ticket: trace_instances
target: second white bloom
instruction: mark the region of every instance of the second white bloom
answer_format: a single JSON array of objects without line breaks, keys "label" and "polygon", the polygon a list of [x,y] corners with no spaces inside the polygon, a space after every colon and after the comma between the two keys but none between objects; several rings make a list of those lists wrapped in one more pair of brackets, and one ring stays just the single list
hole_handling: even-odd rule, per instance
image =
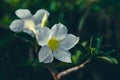
[{"label": "second white bloom", "polygon": [[37,32],[37,36],[38,44],[43,47],[40,49],[38,57],[39,57],[39,62],[48,63],[52,62],[54,57],[59,60],[63,62],[71,63],[71,54],[68,50],[75,46],[78,42],[79,41],[79,37],[77,37],[71,34],[67,34],[68,30],[67,29],[63,24],[59,23],[60,24],[55,24],[51,29],[51,31],[49,28],[45,27],[43,29],[39,29]]},{"label": "second white bloom", "polygon": [[36,32],[37,28],[39,28],[44,27],[45,23],[46,23],[47,19],[49,16],[49,12],[43,9],[39,9],[33,16],[31,13],[28,9],[19,9],[15,11],[15,14],[21,19],[17,19],[12,22],[9,27],[10,27],[11,30],[15,32],[22,32],[22,31],[29,34],[34,37],[35,34],[36,36]]}]

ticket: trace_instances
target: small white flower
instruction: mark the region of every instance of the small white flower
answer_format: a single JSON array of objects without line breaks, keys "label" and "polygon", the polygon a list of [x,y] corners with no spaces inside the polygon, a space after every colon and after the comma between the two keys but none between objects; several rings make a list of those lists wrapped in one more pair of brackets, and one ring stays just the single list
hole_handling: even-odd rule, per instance
[{"label": "small white flower", "polygon": [[[9,27],[10,27],[11,30],[15,32],[21,32],[22,31],[27,33],[31,35],[31,36],[35,36],[33,35],[37,33],[36,32],[37,26],[35,25],[40,25],[37,27],[41,27],[40,26],[43,27],[45,23],[45,19],[46,21],[49,15],[49,12],[43,9],[38,10],[33,16],[30,11],[27,9],[19,9],[17,10],[16,10],[15,14],[21,19],[17,19],[12,22]],[[42,26],[41,25],[42,23]]]},{"label": "small white flower", "polygon": [[55,24],[51,29],[50,31],[50,29],[46,27],[42,29],[37,30],[37,37],[36,37],[38,41],[38,43],[41,47],[42,45],[42,47],[39,52],[38,59],[39,57],[39,62],[48,63],[52,62],[53,61],[53,57],[54,57],[59,60],[63,62],[71,63],[71,54],[68,50],[75,46],[78,42],[79,41],[79,37],[77,37],[72,34],[67,34],[68,30],[67,29],[63,24],[59,23],[60,24]]}]

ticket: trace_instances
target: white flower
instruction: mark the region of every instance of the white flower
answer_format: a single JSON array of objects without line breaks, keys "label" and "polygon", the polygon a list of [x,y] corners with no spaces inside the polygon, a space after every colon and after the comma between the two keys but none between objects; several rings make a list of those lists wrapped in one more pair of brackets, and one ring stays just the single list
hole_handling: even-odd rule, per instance
[{"label": "white flower", "polygon": [[71,63],[71,54],[68,50],[75,46],[78,42],[79,41],[79,37],[77,37],[72,34],[67,34],[68,30],[67,29],[63,24],[59,23],[60,24],[55,24],[51,29],[50,31],[50,29],[46,27],[42,29],[37,30],[37,37],[38,43],[41,47],[42,45],[42,47],[39,52],[38,56],[39,60],[39,62],[48,63],[52,62],[53,61],[53,57],[54,57],[59,60],[63,62]]},{"label": "white flower", "polygon": [[49,12],[43,9],[38,10],[33,16],[31,13],[28,9],[19,9],[17,10],[16,10],[15,14],[21,19],[17,19],[12,22],[9,27],[10,27],[11,30],[15,32],[21,32],[22,31],[27,33],[31,35],[31,36],[35,36],[33,35],[37,33],[36,32],[37,26],[35,25],[39,25],[40,28],[40,26],[43,27],[45,23],[45,22],[47,19],[49,15]]}]

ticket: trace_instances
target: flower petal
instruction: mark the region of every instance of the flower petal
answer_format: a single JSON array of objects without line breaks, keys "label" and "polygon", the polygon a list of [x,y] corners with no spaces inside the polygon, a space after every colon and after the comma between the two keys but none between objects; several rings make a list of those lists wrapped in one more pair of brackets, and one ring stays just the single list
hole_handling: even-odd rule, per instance
[{"label": "flower petal", "polygon": [[46,45],[51,37],[51,32],[49,28],[45,27],[43,28],[39,28],[41,29],[37,30],[36,35],[37,41],[38,39],[38,44],[42,46]]},{"label": "flower petal", "polygon": [[11,30],[15,32],[19,32],[23,30],[24,24],[25,23],[21,20],[17,19],[18,20],[14,20],[10,25],[11,26],[9,26]]},{"label": "flower petal", "polygon": [[63,62],[71,63],[71,54],[69,53],[70,52],[62,48],[60,48],[55,51],[53,51],[53,54],[55,58]]},{"label": "flower petal", "polygon": [[17,9],[15,13],[19,18],[26,19],[27,17],[27,19],[32,17],[32,16],[31,12],[27,9],[18,9],[18,11]]},{"label": "flower petal", "polygon": [[51,32],[52,32],[52,36],[56,38],[57,40],[61,40],[64,39],[68,31],[67,29],[63,24],[59,23],[57,24],[56,24],[52,27]]},{"label": "flower petal", "polygon": [[32,19],[27,19],[25,20],[24,21],[24,29],[27,29],[33,31],[35,34],[36,32],[36,26]]},{"label": "flower petal", "polygon": [[41,23],[42,19],[45,13],[48,17],[49,16],[49,12],[47,10],[41,9],[37,11],[33,16],[33,18],[36,24]]},{"label": "flower petal", "polygon": [[47,47],[49,46],[43,46],[40,50],[38,55],[39,61],[40,62],[47,62],[45,63],[50,62],[52,61],[52,56],[51,58],[52,51]]},{"label": "flower petal", "polygon": [[53,60],[53,54],[51,52],[48,57],[44,60],[41,62],[46,63],[51,63]]},{"label": "flower petal", "polygon": [[38,24],[37,23],[36,30],[39,30],[41,27],[42,29],[41,24]]},{"label": "flower petal", "polygon": [[62,40],[60,44],[60,47],[65,48],[63,49],[68,50],[75,46],[78,42],[79,41],[79,37],[77,37],[71,34],[67,34],[65,38],[65,39]]},{"label": "flower petal", "polygon": [[28,29],[23,29],[23,32],[27,33],[33,37],[34,37],[34,32]]}]

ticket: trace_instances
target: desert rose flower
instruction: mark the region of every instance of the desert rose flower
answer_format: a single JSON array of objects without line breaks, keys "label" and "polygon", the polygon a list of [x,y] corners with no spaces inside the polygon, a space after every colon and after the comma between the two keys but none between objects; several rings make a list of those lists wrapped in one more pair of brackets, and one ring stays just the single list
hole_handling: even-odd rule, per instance
[{"label": "desert rose flower", "polygon": [[63,62],[71,63],[71,54],[68,50],[72,48],[78,43],[79,39],[79,37],[74,36],[76,35],[71,34],[67,34],[68,30],[67,29],[63,24],[59,23],[57,24],[56,24],[50,29],[46,27],[45,27],[42,29],[37,30],[37,40],[39,45],[42,46],[42,47],[39,52],[38,56],[39,60],[39,62],[48,63],[52,62],[54,57],[59,60]]},{"label": "desert rose flower", "polygon": [[22,31],[27,33],[31,35],[32,36],[36,35],[36,31],[38,27],[36,26],[39,25],[39,27],[43,27],[45,24],[49,15],[49,12],[43,9],[38,10],[33,16],[30,11],[27,9],[19,9],[15,11],[15,14],[21,19],[17,19],[12,22],[9,27],[10,27],[11,30],[15,32],[21,32]]}]

